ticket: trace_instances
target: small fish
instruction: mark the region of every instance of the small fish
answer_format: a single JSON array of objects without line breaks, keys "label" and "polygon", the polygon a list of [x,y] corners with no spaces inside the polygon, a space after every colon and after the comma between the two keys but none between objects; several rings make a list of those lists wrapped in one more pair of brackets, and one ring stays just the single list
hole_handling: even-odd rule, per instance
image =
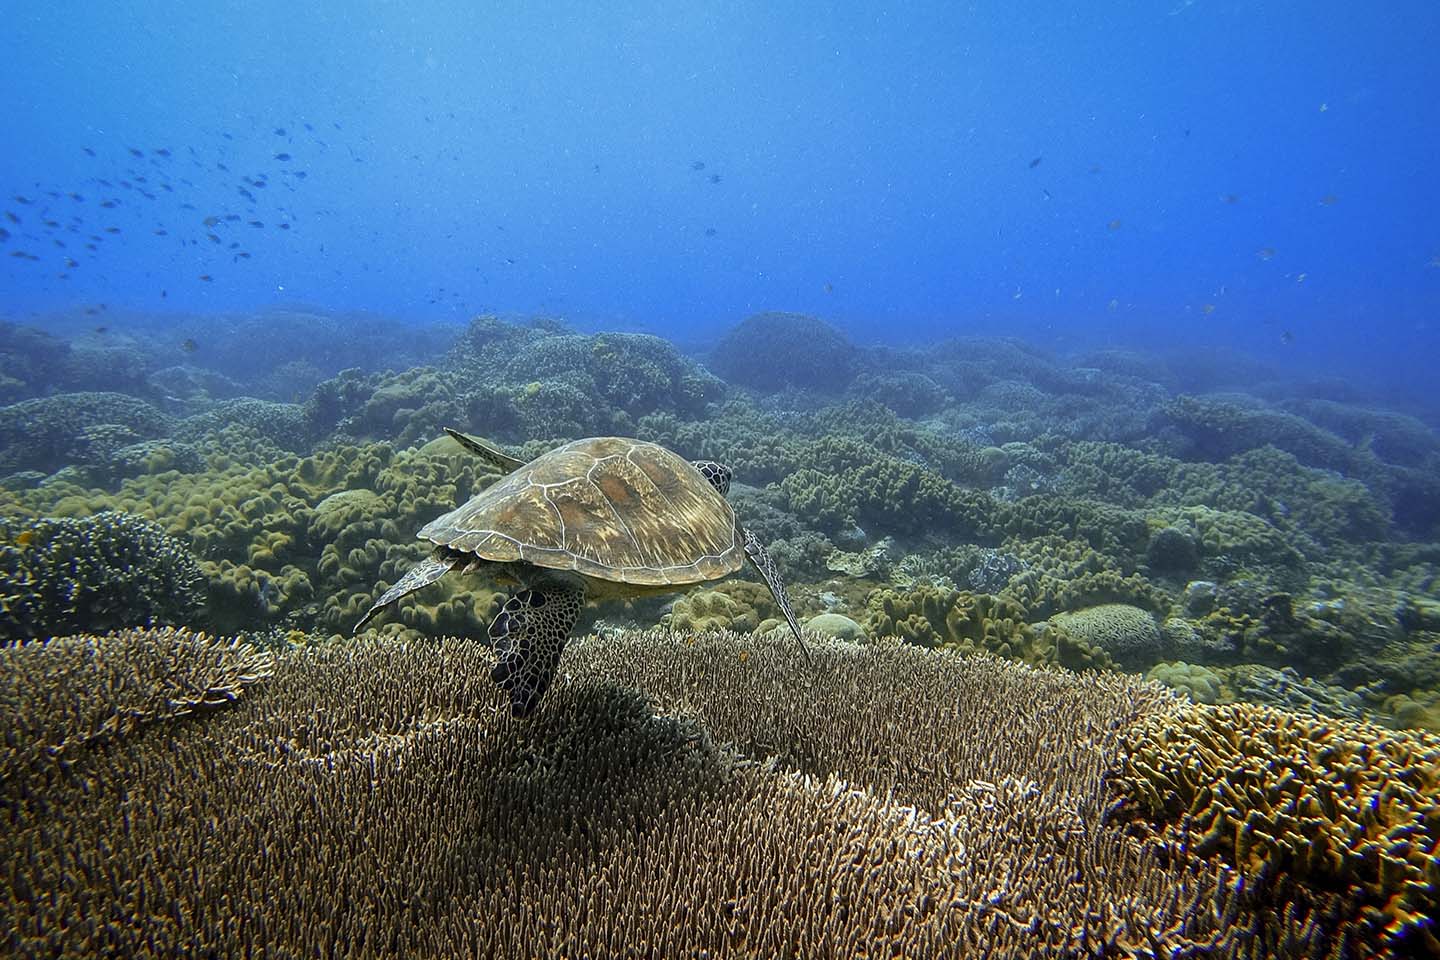
[{"label": "small fish", "polygon": [[1216,308],[1215,304],[1211,303],[1207,303],[1202,306],[1202,312],[1207,315],[1212,314]]},{"label": "small fish", "polygon": [[250,220],[247,224],[255,228],[263,228],[264,224],[262,221],[256,220]]},{"label": "small fish", "polygon": [[833,284],[829,282],[824,283],[824,292],[827,294],[833,294],[834,290]]},{"label": "small fish", "polygon": [[120,227],[111,226],[105,228],[105,232],[112,234],[118,234],[122,232]]},{"label": "small fish", "polygon": [[205,282],[212,282],[213,278],[210,274],[200,274],[198,279]]},{"label": "small fish", "polygon": [[717,232],[716,228],[712,227],[707,227],[704,232],[705,236],[710,237],[716,236]]},{"label": "small fish", "polygon": [[241,251],[235,256],[242,259],[251,259],[251,254],[246,251]]},{"label": "small fish", "polygon": [[1107,227],[1110,231],[1115,231],[1120,229],[1122,225],[1122,221],[1119,219],[1114,219],[1108,222]]},{"label": "small fish", "polygon": [[705,169],[705,162],[698,160],[691,162],[691,169],[695,171],[701,171]]},{"label": "small fish", "polygon": [[307,172],[303,170],[295,171],[294,170],[293,175],[295,178],[303,180],[308,176]]},{"label": "small fish", "polygon": [[1237,204],[1240,199],[1239,195],[1231,193],[1226,193],[1221,196],[1221,198],[1226,204],[1233,205]]},{"label": "small fish", "polygon": [[29,547],[36,537],[36,531],[32,529],[27,529],[18,534],[15,538],[15,543],[21,547]]},{"label": "small fish", "polygon": [[0,241],[8,240],[11,235],[9,231],[3,228],[0,228]]},{"label": "small fish", "polygon": [[222,242],[220,237],[213,233],[207,233],[206,235],[209,240],[214,243],[218,244]]},{"label": "small fish", "polygon": [[187,338],[181,343],[181,349],[188,353],[192,353],[198,350],[199,344],[192,338]]},{"label": "small fish", "polygon": [[274,154],[274,158],[278,161],[285,162],[289,162],[292,158],[291,154],[284,152]]},{"label": "small fish", "polygon": [[287,135],[287,133],[285,129],[281,127],[274,128],[274,135],[283,137]]},{"label": "small fish", "polygon": [[77,202],[84,202],[85,199],[83,195],[73,192],[67,195],[74,201]]},{"label": "small fish", "polygon": [[21,224],[21,219],[17,215],[12,212],[7,210],[5,213],[6,218],[13,224]]},{"label": "small fish", "polygon": [[1273,258],[1276,252],[1274,248],[1267,247],[1263,247],[1256,252],[1256,256],[1263,261],[1267,261]]},{"label": "small fish", "polygon": [[161,298],[164,299],[168,297],[168,291],[162,288],[161,294]]},{"label": "small fish", "polygon": [[162,228],[158,228],[153,231],[154,235],[159,236],[164,236],[168,235],[168,231]]},{"label": "small fish", "polygon": [[1028,167],[1030,169],[1034,169],[1041,165],[1043,158],[1042,156],[1037,156],[1029,162]]},{"label": "small fish", "polygon": [[221,171],[225,172],[229,172],[230,168],[222,162],[216,162],[216,168]]},{"label": "small fish", "polygon": [[202,222],[205,227],[213,227],[220,222],[220,217],[213,215],[211,215],[204,218]]},{"label": "small fish", "polygon": [[1302,272],[1297,275],[1296,280],[1297,283],[1302,283],[1306,281],[1309,274]]},{"label": "small fish", "polygon": [[73,269],[79,266],[79,262],[70,257],[66,257],[64,262],[67,268]]},{"label": "small fish", "polygon": [[1320,199],[1319,204],[1329,206],[1336,203],[1338,199],[1334,194],[1327,194]]},{"label": "small fish", "polygon": [[99,325],[94,328],[94,333],[103,337],[108,332],[109,328],[105,325]]},{"label": "small fish", "polygon": [[144,153],[140,149],[132,147],[128,147],[128,152],[133,156],[137,158],[144,158]]},{"label": "small fish", "polygon": [[95,151],[91,148],[87,146],[82,148],[87,155],[91,157],[95,157],[96,155]]},{"label": "small fish", "polygon": [[109,199],[102,201],[99,205],[101,208],[112,209],[118,206],[119,202],[113,199]]},{"label": "small fish", "polygon": [[1286,329],[1281,332],[1280,337],[1282,344],[1287,345],[1291,345],[1295,339],[1294,335],[1290,330]]},{"label": "small fish", "polygon": [[291,226],[289,223],[283,222],[278,224],[278,228],[282,230],[290,230]]},{"label": "small fish", "polygon": [[708,180],[712,184],[718,184],[722,182],[722,178],[720,174],[714,173],[709,176]]},{"label": "small fish", "polygon": [[24,196],[20,195],[16,195],[14,198],[15,202],[21,204],[28,205],[32,203],[30,199]]}]

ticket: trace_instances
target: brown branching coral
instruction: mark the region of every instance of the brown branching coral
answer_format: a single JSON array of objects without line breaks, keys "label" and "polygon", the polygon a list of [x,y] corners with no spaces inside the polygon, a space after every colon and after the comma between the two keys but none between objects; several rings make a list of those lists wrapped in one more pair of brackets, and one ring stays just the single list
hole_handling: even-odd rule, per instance
[{"label": "brown branching coral", "polygon": [[27,769],[52,763],[67,767],[78,750],[134,733],[149,724],[190,715],[235,701],[246,688],[269,674],[271,658],[244,645],[217,640],[182,629],[134,629],[102,637],[79,636],[0,647],[0,788],[11,790]]},{"label": "brown branching coral", "polygon": [[1440,736],[1392,731],[1359,722],[1303,715],[1245,704],[1214,707],[1194,704],[1147,716],[1137,728],[1114,781],[1126,798],[1119,811],[1161,821],[1169,838],[1201,855],[1216,854],[1237,867],[1258,887],[1304,882],[1333,897],[1336,912],[1348,912],[1372,951],[1395,950],[1405,955],[1440,956],[1432,919],[1440,908]]},{"label": "brown branching coral", "polygon": [[815,646],[813,672],[778,646],[728,633],[698,637],[649,632],[582,643],[568,652],[546,706],[529,722],[512,721],[486,677],[492,655],[472,642],[370,643],[282,655],[271,679],[233,708],[196,723],[156,725],[78,758],[70,775],[43,769],[27,798],[0,784],[8,824],[0,836],[8,889],[0,898],[0,950],[29,955],[693,956],[1325,956],[1339,941],[1302,910],[1266,920],[1218,863],[1169,857],[1167,849],[1099,822],[1109,795],[1101,775],[1130,728],[1169,704],[1159,688],[1117,675],[1073,675],[891,644]]}]

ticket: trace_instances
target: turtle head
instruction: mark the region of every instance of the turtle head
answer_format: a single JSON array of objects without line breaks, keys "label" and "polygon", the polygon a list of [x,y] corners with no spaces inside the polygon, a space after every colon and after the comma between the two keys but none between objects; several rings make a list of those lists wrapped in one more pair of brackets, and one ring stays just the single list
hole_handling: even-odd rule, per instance
[{"label": "turtle head", "polygon": [[722,496],[727,495],[730,483],[733,475],[731,470],[728,466],[714,461],[701,460],[692,462],[696,468]]}]

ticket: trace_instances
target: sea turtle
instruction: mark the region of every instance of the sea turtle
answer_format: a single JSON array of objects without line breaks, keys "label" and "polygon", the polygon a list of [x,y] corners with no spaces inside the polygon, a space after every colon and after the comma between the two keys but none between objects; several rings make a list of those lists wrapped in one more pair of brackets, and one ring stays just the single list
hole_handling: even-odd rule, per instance
[{"label": "sea turtle", "polygon": [[586,600],[676,591],[737,572],[747,558],[759,571],[804,652],[799,629],[775,565],[759,540],[741,525],[726,497],[732,474],[728,467],[712,461],[689,461],[654,443],[614,436],[574,440],[525,464],[479,439],[445,428],[456,441],[500,470],[502,478],[458,508],[426,524],[417,535],[436,549],[379,598],[354,628],[356,633],[380,610],[459,567],[462,573],[482,572],[515,587],[487,630],[500,656],[491,676],[509,695],[513,716],[524,717],[532,713],[552,679],[563,648]]}]

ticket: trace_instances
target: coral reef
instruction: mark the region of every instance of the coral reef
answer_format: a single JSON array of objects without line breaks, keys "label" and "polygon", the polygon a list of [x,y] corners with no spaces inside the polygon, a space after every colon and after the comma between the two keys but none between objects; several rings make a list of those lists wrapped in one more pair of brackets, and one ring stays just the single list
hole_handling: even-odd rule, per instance
[{"label": "coral reef", "polygon": [[144,400],[119,392],[88,392],[59,394],[25,400],[0,408],[0,474],[29,470],[51,473],[65,466],[75,465],[86,466],[103,464],[117,449],[140,440],[157,438],[171,428],[169,417]]},{"label": "coral reef", "polygon": [[707,357],[707,366],[727,381],[765,391],[775,391],[793,387],[823,392],[836,392],[845,388],[858,371],[858,351],[840,332],[817,318],[794,313],[768,312],[754,315],[739,324],[725,335]]},{"label": "coral reef", "polygon": [[1161,633],[1152,615],[1146,611],[1126,604],[1110,603],[1057,614],[1050,618],[1050,623],[1069,634],[1076,642],[1102,650],[1122,666],[1137,666],[1154,663],[1161,653]]},{"label": "coral reef", "polygon": [[199,620],[203,601],[201,569],[183,542],[166,534],[160,526],[134,514],[103,512],[77,518],[42,518],[30,520],[0,517],[0,641],[85,632],[98,632],[153,623],[184,624]]},{"label": "coral reef", "polygon": [[[42,767],[0,787],[10,818],[0,844],[17,895],[0,901],[5,948],[14,955],[268,954],[549,956],[640,949],[662,955],[986,955],[999,958],[1122,954],[1138,943],[1160,956],[1198,949],[1213,957],[1306,957],[1347,948],[1344,918],[1307,907],[1302,890],[1290,901],[1242,897],[1224,867],[1101,824],[1107,763],[1165,701],[1153,687],[1120,677],[1068,675],[887,645],[817,647],[814,676],[772,648],[730,634],[695,638],[640,633],[571,649],[546,709],[522,725],[495,708],[488,651],[472,642],[376,643],[286,653],[248,706],[154,729],[120,749],[76,753],[66,773]],[[35,722],[63,734],[77,726],[47,697]]]},{"label": "coral reef", "polygon": [[1128,741],[1114,781],[1127,802],[1120,815],[1153,819],[1174,842],[1201,855],[1215,854],[1242,871],[1255,889],[1306,884],[1344,904],[1369,947],[1354,954],[1369,956],[1381,947],[1414,956],[1440,956],[1440,943],[1431,924],[1440,898],[1440,737],[1402,733],[1352,721],[1313,718],[1249,704],[1212,707],[1196,704],[1145,717]]},{"label": "coral reef", "polygon": [[80,635],[0,646],[0,736],[0,791],[15,797],[18,782],[58,770],[65,774],[84,764],[84,752],[108,742],[129,737],[148,726],[209,711],[234,702],[247,688],[269,676],[272,657],[232,641],[221,641],[182,629],[162,628],[128,630],[104,636]]}]

